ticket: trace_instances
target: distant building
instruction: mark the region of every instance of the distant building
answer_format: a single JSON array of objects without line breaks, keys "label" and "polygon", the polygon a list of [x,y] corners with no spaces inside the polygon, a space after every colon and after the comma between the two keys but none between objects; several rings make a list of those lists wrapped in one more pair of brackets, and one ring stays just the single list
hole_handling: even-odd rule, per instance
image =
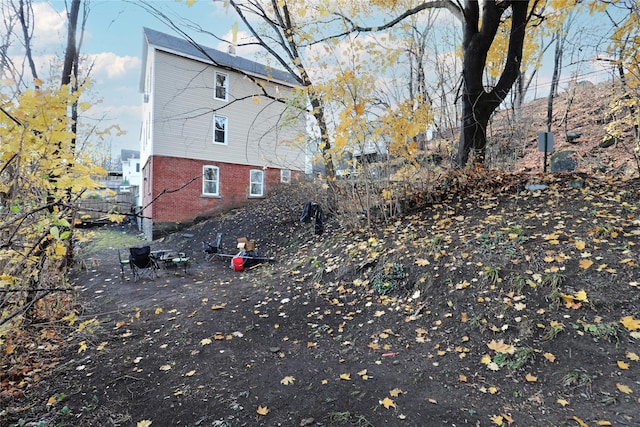
[{"label": "distant building", "polygon": [[[140,89],[143,95],[143,119],[140,156],[142,170],[141,201],[144,231],[148,238],[165,228],[189,222],[202,215],[209,215],[222,208],[238,206],[264,197],[275,187],[304,177],[305,152],[292,144],[305,133],[306,115],[278,100],[294,94],[297,83],[293,75],[214,49],[196,46],[186,40],[145,28]],[[263,90],[268,96],[253,96]]]},{"label": "distant building", "polygon": [[130,192],[135,195],[134,199],[137,204],[141,204],[143,200],[139,199],[141,183],[140,151],[121,149],[122,180],[119,192]]}]

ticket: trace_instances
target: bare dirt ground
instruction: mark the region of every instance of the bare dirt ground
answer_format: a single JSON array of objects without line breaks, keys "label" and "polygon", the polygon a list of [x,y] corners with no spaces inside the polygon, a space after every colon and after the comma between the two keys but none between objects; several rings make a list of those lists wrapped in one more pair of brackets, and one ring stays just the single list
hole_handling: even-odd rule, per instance
[{"label": "bare dirt ground", "polygon": [[[66,346],[41,349],[43,356],[51,355],[52,367],[14,396],[1,400],[0,425],[129,426],[547,426],[640,426],[640,256],[639,181],[614,182],[574,175],[539,176],[495,174],[491,183],[470,181],[438,202],[370,232],[339,229],[335,218],[328,218],[324,235],[313,235],[313,225],[298,221],[309,194],[303,187],[228,213],[151,243],[153,249],[177,248],[191,254],[189,269],[161,270],[159,278],[132,283],[129,272],[122,279],[115,248],[92,254],[86,269],[74,272],[79,321],[65,329]],[[232,253],[237,236],[256,240],[260,252],[277,260],[238,273],[229,268],[229,259],[203,260],[200,242],[213,240],[216,232],[224,232],[224,244]],[[531,180],[546,187],[526,189]]]}]

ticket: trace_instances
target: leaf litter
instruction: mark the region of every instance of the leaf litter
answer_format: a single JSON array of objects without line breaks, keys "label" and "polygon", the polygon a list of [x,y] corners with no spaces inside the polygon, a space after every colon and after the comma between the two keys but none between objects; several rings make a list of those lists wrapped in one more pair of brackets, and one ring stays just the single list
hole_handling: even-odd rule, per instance
[{"label": "leaf litter", "polygon": [[[231,271],[224,261],[197,262],[187,274],[173,274],[136,284],[118,279],[119,268],[107,253],[99,271],[77,273],[75,279],[87,315],[99,321],[93,333],[74,333],[75,346],[60,355],[60,363],[49,380],[28,391],[42,394],[42,413],[62,421],[65,415],[58,411],[64,404],[74,416],[74,426],[94,425],[95,420],[111,419],[113,425],[126,425],[127,413],[136,414],[139,425],[203,421],[233,425],[307,425],[311,419],[324,425],[348,425],[366,421],[374,425],[401,423],[420,425],[426,418],[439,425],[560,425],[569,422],[588,425],[631,425],[640,423],[638,335],[640,325],[637,248],[640,232],[640,183],[587,179],[581,189],[566,185],[570,177],[542,177],[551,191],[534,193],[518,190],[518,183],[531,177],[503,174],[498,185],[483,183],[462,198],[456,195],[389,224],[382,224],[373,232],[340,229],[328,222],[325,236],[316,237],[296,221],[308,193],[276,194],[273,199],[194,226],[187,233],[204,240],[222,230],[232,239],[241,235],[257,239],[260,249],[277,256],[278,262],[241,273]],[[5,414],[15,419],[36,413],[39,407],[21,405],[19,395],[4,399]],[[175,232],[156,244],[199,250],[199,242]],[[64,403],[50,398],[66,392]],[[5,385],[19,390],[19,383]]]}]

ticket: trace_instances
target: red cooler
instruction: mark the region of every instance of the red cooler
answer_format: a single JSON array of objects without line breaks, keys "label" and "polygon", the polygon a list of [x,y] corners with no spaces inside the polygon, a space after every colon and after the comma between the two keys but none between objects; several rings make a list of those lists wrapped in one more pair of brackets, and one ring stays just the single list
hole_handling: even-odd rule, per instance
[{"label": "red cooler", "polygon": [[243,271],[244,265],[244,259],[241,257],[237,256],[232,258],[232,264],[234,271]]}]

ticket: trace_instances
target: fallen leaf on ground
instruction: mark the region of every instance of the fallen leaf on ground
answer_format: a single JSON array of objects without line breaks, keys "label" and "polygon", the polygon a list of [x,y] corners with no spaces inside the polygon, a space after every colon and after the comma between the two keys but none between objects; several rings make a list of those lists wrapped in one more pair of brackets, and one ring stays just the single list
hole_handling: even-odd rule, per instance
[{"label": "fallen leaf on ground", "polygon": [[588,424],[587,424],[581,419],[576,416],[573,416],[572,419],[576,421],[581,427],[588,427]]},{"label": "fallen leaf on ground", "polygon": [[585,269],[587,269],[593,265],[593,261],[592,261],[588,259],[581,259],[579,263],[580,268]]},{"label": "fallen leaf on ground", "polygon": [[402,390],[398,388],[393,388],[395,389],[390,390],[390,392],[389,392],[392,397],[397,397],[404,392]]},{"label": "fallen leaf on ground", "polygon": [[624,316],[620,321],[623,326],[628,330],[630,331],[634,331],[640,329],[640,319],[636,319],[632,316]]},{"label": "fallen leaf on ground", "polygon": [[256,411],[259,415],[263,415],[264,416],[268,414],[269,412],[269,411],[268,407],[263,407],[259,405]]},{"label": "fallen leaf on ground", "polygon": [[290,385],[294,383],[295,382],[295,378],[292,376],[286,376],[279,382],[284,385]]},{"label": "fallen leaf on ground", "polygon": [[489,348],[499,353],[503,353],[512,354],[515,352],[515,347],[509,344],[504,343],[504,340],[500,339],[502,340],[497,341],[493,340],[487,344],[488,348]]},{"label": "fallen leaf on ground", "polygon": [[396,406],[393,400],[390,399],[387,397],[381,401],[382,406],[383,406],[387,409],[391,408],[391,407],[395,408]]},{"label": "fallen leaf on ground", "polygon": [[626,394],[630,394],[633,392],[631,388],[630,387],[623,384],[617,383],[616,382],[616,386],[619,391]]}]

